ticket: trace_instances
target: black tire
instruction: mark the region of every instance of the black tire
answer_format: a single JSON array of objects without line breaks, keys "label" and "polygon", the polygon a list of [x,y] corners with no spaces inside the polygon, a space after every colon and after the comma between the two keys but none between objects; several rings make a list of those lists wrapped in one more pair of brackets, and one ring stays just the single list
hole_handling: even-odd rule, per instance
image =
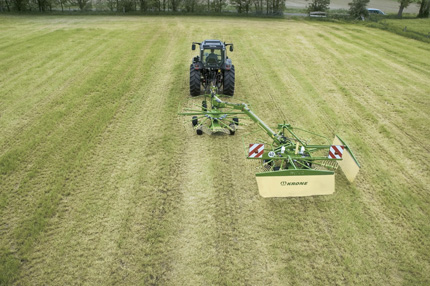
[{"label": "black tire", "polygon": [[198,121],[197,116],[193,116],[192,119],[192,124],[194,128],[198,123]]},{"label": "black tire", "polygon": [[235,117],[231,120],[234,122],[230,124],[230,128],[234,129],[232,130],[228,130],[230,131],[230,135],[234,135],[236,130],[236,126],[239,125],[239,119],[236,117]]},{"label": "black tire", "polygon": [[204,132],[200,129],[197,129],[196,131],[197,135],[202,135],[203,133]]},{"label": "black tire", "polygon": [[230,135],[234,135],[236,130],[235,129],[235,125],[234,124],[230,124],[230,128],[232,129],[229,129]]},{"label": "black tire", "polygon": [[200,78],[200,72],[199,70],[195,70],[193,65],[191,65],[190,68],[190,95],[192,96],[196,96],[200,95],[200,85],[201,87]]},{"label": "black tire", "polygon": [[223,91],[224,95],[232,96],[234,95],[235,85],[235,71],[234,66],[233,64],[230,70],[226,70],[225,69],[224,74]]}]

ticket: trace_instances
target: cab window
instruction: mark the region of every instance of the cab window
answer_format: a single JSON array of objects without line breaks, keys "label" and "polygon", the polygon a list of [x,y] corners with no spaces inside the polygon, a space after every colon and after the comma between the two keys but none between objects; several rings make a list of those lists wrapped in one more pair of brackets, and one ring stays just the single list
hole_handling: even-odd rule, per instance
[{"label": "cab window", "polygon": [[222,51],[218,49],[204,49],[204,61],[209,64],[218,64],[220,63],[222,59],[221,54]]}]

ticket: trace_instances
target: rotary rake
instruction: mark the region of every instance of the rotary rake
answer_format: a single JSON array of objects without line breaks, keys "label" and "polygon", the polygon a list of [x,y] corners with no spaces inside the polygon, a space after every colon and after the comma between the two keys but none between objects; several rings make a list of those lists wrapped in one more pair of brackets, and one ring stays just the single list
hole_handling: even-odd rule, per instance
[{"label": "rotary rake", "polygon": [[219,106],[219,104],[215,99],[215,98],[219,99],[217,94],[218,88],[214,85],[205,90],[210,92],[203,95],[204,99],[200,105],[192,104],[192,106],[185,108],[184,111],[179,113],[181,115],[193,116],[191,121],[193,128],[196,131],[197,135],[222,133],[227,134],[234,135],[239,124],[239,120],[243,118],[241,115],[245,114],[241,111],[230,110],[226,111],[224,107]]},{"label": "rotary rake", "polygon": [[[273,130],[267,125],[244,103],[232,103],[221,100],[218,96],[216,86],[211,86],[209,94],[204,95],[205,100],[202,102],[202,106],[197,109],[187,109],[178,114],[192,117],[192,125],[198,136],[204,133],[228,133],[233,136],[239,123],[239,118],[243,117],[251,119],[270,137],[270,141],[260,140],[245,147],[248,159],[259,161],[256,176],[259,192],[262,197],[290,197],[334,194],[335,185],[335,171],[340,166],[348,180],[352,183],[359,171],[360,165],[349,147],[337,134],[331,144],[328,138],[300,128],[296,128],[287,123],[278,124],[277,131]],[[309,144],[315,139],[325,142],[322,144]],[[304,135],[310,138],[304,139]]]}]

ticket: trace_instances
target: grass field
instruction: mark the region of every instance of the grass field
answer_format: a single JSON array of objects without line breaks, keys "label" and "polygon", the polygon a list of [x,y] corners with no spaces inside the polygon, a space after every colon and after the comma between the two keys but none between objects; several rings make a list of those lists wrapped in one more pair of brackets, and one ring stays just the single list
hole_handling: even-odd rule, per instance
[{"label": "grass field", "polygon": [[365,25],[389,31],[396,34],[418,40],[423,42],[430,43],[430,18],[425,19],[401,19],[403,20],[395,19],[379,19],[379,21],[364,22]]},{"label": "grass field", "polygon": [[[430,45],[387,32],[358,25],[292,20],[180,17],[53,17],[0,16],[0,275],[1,285],[380,285],[430,285],[430,279],[430,147],[428,141],[430,137]],[[274,199],[264,199],[259,196],[253,172],[247,168],[240,134],[257,127],[250,126],[233,136],[197,136],[188,132],[177,114],[179,103],[189,96],[189,65],[192,57],[191,42],[216,37],[235,44],[235,51],[230,55],[236,67],[236,97],[251,104],[256,113],[268,124],[274,126],[283,120],[330,137],[337,133],[350,144],[363,167],[353,185],[339,172],[336,177],[336,192],[332,196]]]}]

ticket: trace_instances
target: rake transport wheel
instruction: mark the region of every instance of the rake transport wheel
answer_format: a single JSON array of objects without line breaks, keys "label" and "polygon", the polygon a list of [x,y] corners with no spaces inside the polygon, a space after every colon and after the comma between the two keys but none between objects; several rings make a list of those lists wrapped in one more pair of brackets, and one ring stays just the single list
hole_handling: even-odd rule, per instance
[{"label": "rake transport wheel", "polygon": [[234,124],[230,124],[229,127],[232,129],[229,129],[229,133],[230,135],[234,135],[235,133],[235,125]]},{"label": "rake transport wheel", "polygon": [[197,116],[193,116],[192,119],[192,124],[194,128],[198,123],[198,121]]},{"label": "rake transport wheel", "polygon": [[200,95],[200,88],[201,84],[200,79],[200,71],[195,69],[193,65],[191,65],[190,68],[190,95],[192,96],[196,96]]},{"label": "rake transport wheel", "polygon": [[230,70],[225,70],[224,73],[223,92],[226,95],[232,96],[234,95],[235,83],[235,72],[234,65],[232,65]]},{"label": "rake transport wheel", "polygon": [[[199,124],[197,116],[193,116],[192,119],[192,123],[193,127],[195,127]],[[196,131],[197,135],[202,135],[203,133],[202,128],[201,126],[197,128]]]},{"label": "rake transport wheel", "polygon": [[234,121],[229,125],[231,129],[229,130],[230,134],[230,135],[234,135],[236,130],[236,127],[239,123],[239,119],[236,117],[235,116],[232,120]]}]

